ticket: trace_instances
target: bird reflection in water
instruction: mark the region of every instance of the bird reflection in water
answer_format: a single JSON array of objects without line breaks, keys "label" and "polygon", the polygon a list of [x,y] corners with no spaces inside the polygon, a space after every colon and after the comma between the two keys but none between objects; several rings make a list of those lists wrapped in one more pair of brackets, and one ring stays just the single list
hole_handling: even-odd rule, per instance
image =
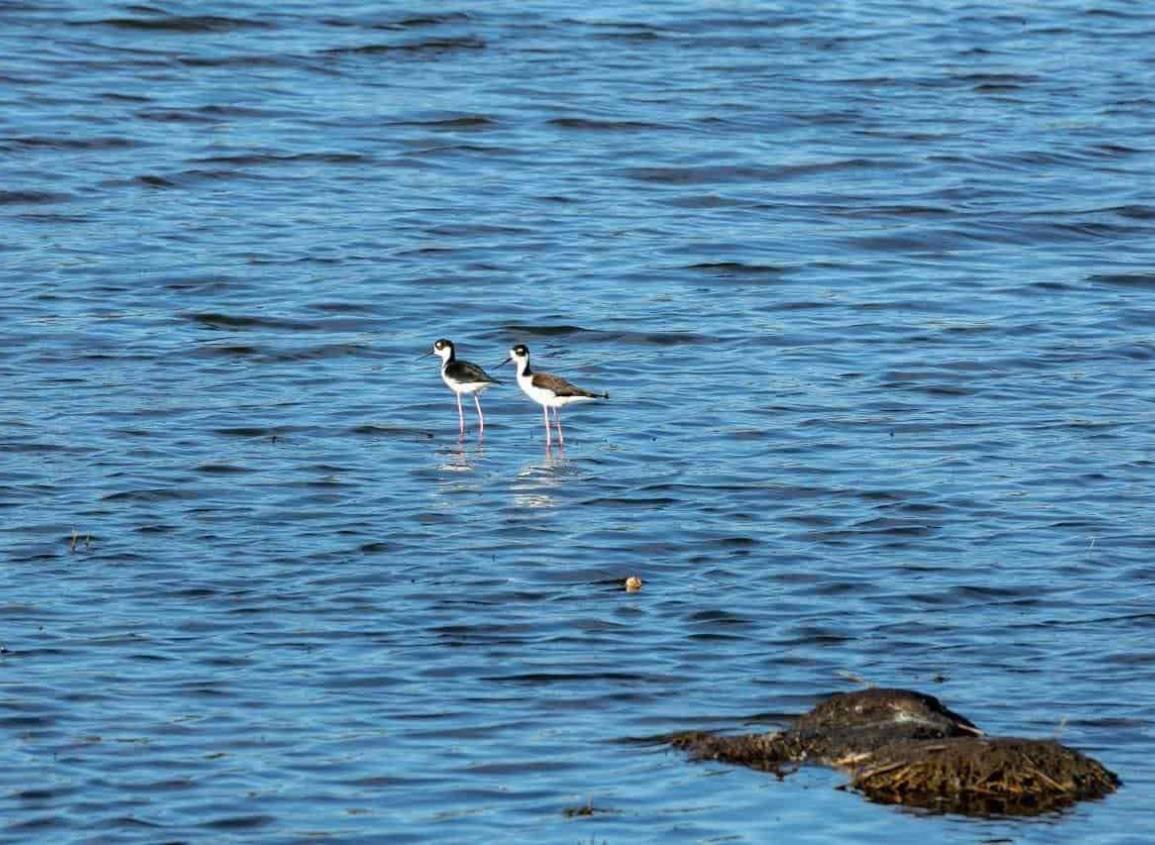
[{"label": "bird reflection in water", "polygon": [[439,465],[438,469],[443,472],[464,473],[473,472],[485,456],[485,450],[484,441],[480,440],[476,444],[471,444],[461,441],[438,451],[443,460]]},{"label": "bird reflection in water", "polygon": [[568,477],[575,474],[576,466],[566,458],[564,448],[552,448],[547,446],[541,459],[524,464],[518,472],[516,480],[513,485],[514,502],[518,508],[554,508],[557,503],[553,494]]}]

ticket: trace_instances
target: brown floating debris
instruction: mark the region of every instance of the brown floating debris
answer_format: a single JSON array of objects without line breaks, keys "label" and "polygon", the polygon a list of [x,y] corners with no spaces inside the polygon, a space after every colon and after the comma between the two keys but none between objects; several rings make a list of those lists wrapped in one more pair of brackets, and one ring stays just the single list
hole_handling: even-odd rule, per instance
[{"label": "brown floating debris", "polygon": [[980,729],[930,695],[900,689],[872,689],[835,695],[794,721],[791,727],[783,732],[724,736],[703,732],[685,732],[664,737],[665,741],[688,752],[695,760],[712,759],[772,772],[782,776],[803,763],[812,762],[844,770],[853,777],[849,786],[875,802],[903,804],[972,815],[1030,815],[1055,810],[1080,800],[1104,797],[1120,785],[1117,776],[1089,757],[1051,740],[984,737]]},{"label": "brown floating debris", "polygon": [[581,805],[574,807],[567,807],[563,809],[563,813],[567,818],[591,816],[596,812],[591,796],[585,805]]},{"label": "brown floating debris", "polygon": [[627,592],[636,592],[641,590],[644,583],[641,577],[637,575],[631,575],[624,579],[623,584],[624,587]]}]

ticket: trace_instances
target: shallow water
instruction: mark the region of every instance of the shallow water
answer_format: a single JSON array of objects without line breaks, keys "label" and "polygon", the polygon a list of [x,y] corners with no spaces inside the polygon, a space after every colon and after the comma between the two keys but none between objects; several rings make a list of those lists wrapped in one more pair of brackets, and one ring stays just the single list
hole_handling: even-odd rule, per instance
[{"label": "shallow water", "polygon": [[[810,4],[470,2],[401,8],[375,3],[164,3],[0,1],[0,257],[5,295],[0,313],[0,538],[5,589],[0,594],[0,842],[864,842],[1147,842],[1155,688],[1151,377],[1155,366],[1155,15],[1139,4],[851,4],[816,12]],[[779,780],[623,740],[691,727],[770,728],[856,678],[932,692],[991,732],[1061,737],[1121,774],[1123,791],[1060,816],[1026,821],[927,816],[865,803],[822,769]],[[539,414],[496,363],[512,343],[528,343],[536,363],[613,397],[565,412],[567,449],[544,450]],[[487,437],[458,440],[455,406],[425,350],[442,335],[507,383],[486,394]],[[617,581],[635,572],[647,585],[627,594]],[[566,817],[592,799],[593,817]]]}]

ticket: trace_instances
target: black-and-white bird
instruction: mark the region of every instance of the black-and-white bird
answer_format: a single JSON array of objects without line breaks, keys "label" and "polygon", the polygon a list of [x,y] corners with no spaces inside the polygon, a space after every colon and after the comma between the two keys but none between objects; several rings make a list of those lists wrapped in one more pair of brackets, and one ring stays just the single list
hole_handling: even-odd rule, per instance
[{"label": "black-and-white bird", "polygon": [[456,359],[454,342],[443,338],[434,342],[429,354],[437,355],[442,360],[441,373],[442,380],[456,394],[460,435],[464,438],[465,428],[461,398],[462,394],[472,394],[475,402],[479,418],[479,436],[484,434],[484,419],[479,400],[479,394],[489,387],[500,382],[490,376],[478,365],[467,361]]},{"label": "black-and-white bird", "polygon": [[519,344],[511,348],[509,356],[504,363],[514,360],[517,370],[517,382],[522,391],[529,397],[543,407],[543,412],[547,447],[551,442],[551,431],[549,419],[549,409],[553,408],[558,431],[559,443],[564,446],[564,437],[560,420],[560,408],[568,404],[610,398],[608,393],[596,393],[576,386],[559,376],[542,372],[534,372],[530,366],[530,352],[525,345]]}]

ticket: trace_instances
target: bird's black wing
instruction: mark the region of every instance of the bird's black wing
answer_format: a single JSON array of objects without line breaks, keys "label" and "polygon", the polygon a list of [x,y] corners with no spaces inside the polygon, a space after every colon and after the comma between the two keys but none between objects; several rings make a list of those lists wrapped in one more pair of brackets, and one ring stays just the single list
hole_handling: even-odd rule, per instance
[{"label": "bird's black wing", "polygon": [[460,360],[456,360],[446,365],[446,374],[456,381],[463,383],[487,383],[500,384],[501,382],[491,377],[479,366],[471,362]]}]

